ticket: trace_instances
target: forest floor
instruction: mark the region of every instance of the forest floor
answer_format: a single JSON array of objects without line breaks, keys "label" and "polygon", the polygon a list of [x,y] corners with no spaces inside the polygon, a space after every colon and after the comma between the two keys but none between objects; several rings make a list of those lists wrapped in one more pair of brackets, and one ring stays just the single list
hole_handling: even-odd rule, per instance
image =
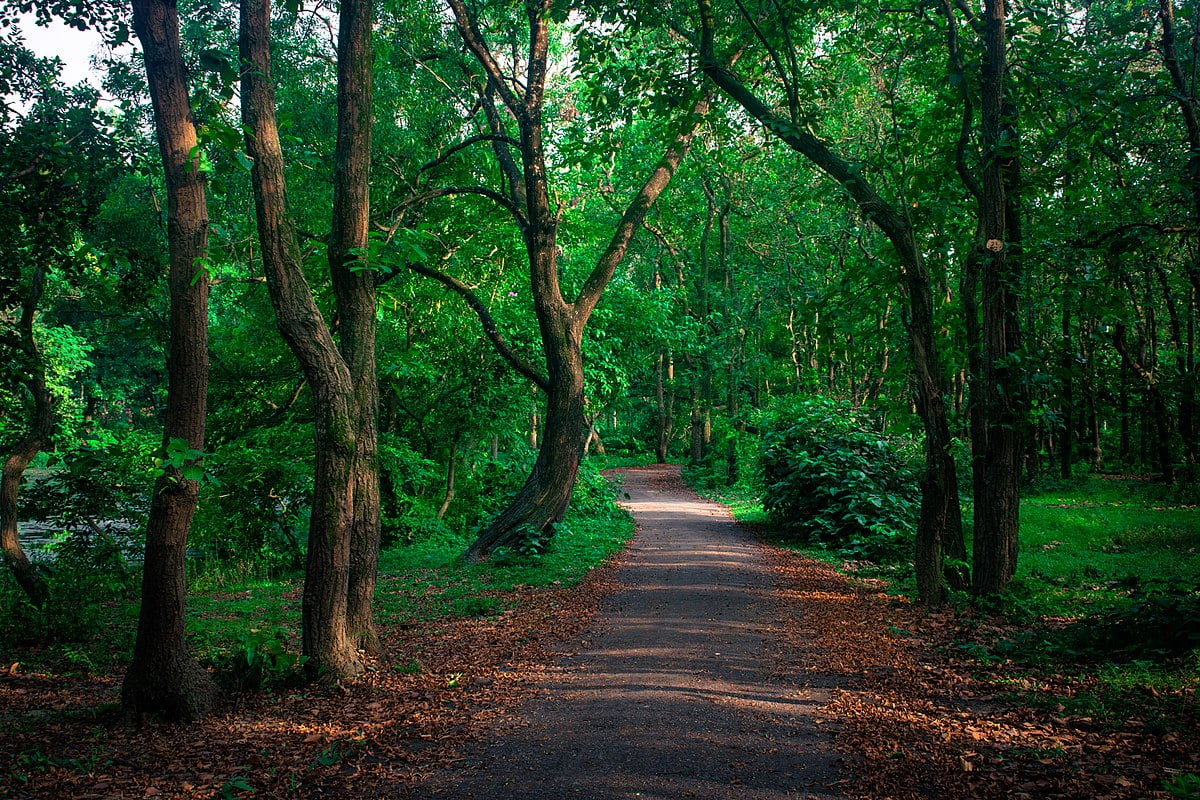
[{"label": "forest floor", "polygon": [[[1098,693],[1089,676],[969,655],[1010,631],[996,620],[927,613],[882,592],[882,584],[847,578],[828,565],[759,542],[721,507],[700,499],[681,484],[676,467],[627,470],[625,492],[641,529],[628,551],[575,586],[517,587],[495,601],[510,609],[496,615],[405,624],[385,630],[387,650],[360,681],[333,688],[300,687],[239,695],[222,712],[194,725],[127,724],[115,704],[120,674],[67,676],[26,671],[16,663],[0,677],[0,798],[421,798],[774,798],[1184,798],[1189,776],[1200,772],[1200,738],[1194,686],[1166,686],[1114,696]],[[297,586],[280,586],[294,602]]]}]

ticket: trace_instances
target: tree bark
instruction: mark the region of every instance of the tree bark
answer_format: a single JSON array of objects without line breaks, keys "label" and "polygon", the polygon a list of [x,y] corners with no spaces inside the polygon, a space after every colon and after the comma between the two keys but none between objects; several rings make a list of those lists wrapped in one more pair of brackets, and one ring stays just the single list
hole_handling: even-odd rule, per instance
[{"label": "tree bark", "polygon": [[1006,0],[985,0],[983,40],[984,54],[981,87],[981,136],[983,151],[981,191],[979,206],[982,240],[976,247],[981,256],[982,362],[978,387],[985,439],[976,445],[976,457],[981,469],[977,474],[973,550],[973,591],[983,597],[1001,592],[1015,574],[1018,549],[1019,515],[1019,486],[1024,420],[1020,402],[1021,393],[1019,369],[1014,356],[1020,348],[1018,301],[1020,236],[1010,197],[1016,160],[1014,136],[1002,139],[1002,131],[1015,132],[1006,116],[1004,85],[1006,70]]},{"label": "tree bark", "polygon": [[1071,478],[1074,459],[1076,431],[1075,402],[1075,372],[1076,350],[1073,343],[1072,326],[1072,287],[1071,274],[1069,273],[1064,279],[1061,303],[1061,348],[1060,364],[1063,382],[1061,407],[1063,416],[1062,429],[1058,449],[1059,471],[1060,477],[1065,480]]},{"label": "tree bark", "polygon": [[655,451],[657,463],[667,464],[672,429],[674,397],[673,390],[673,364],[670,357],[667,353],[659,351],[656,361],[655,386],[656,400],[656,438]]},{"label": "tree bark", "polygon": [[47,585],[36,566],[30,562],[19,540],[18,503],[20,484],[26,469],[37,454],[49,446],[53,438],[56,420],[53,398],[47,384],[44,364],[33,333],[34,322],[44,292],[46,269],[44,265],[34,267],[29,288],[22,300],[21,316],[18,325],[18,336],[26,371],[24,382],[34,402],[28,432],[10,447],[4,461],[0,487],[0,546],[4,559],[18,584],[37,608],[43,607],[48,599]]},{"label": "tree bark", "polygon": [[[181,443],[197,453],[204,450],[208,360],[208,277],[203,266],[207,253],[208,224],[204,180],[195,163],[196,133],[190,106],[175,3],[171,0],[133,0],[133,21],[144,55],[168,197],[167,235],[169,256],[170,338],[167,366],[168,392],[163,448]],[[160,714],[173,719],[195,719],[210,711],[217,697],[216,685],[190,654],[184,637],[187,534],[195,511],[200,485],[169,466],[155,482],[147,529],[139,620],[133,656],[122,687],[122,706],[128,714]]]},{"label": "tree bark", "polygon": [[342,0],[339,6],[338,71],[338,129],[335,155],[332,223],[328,257],[337,308],[340,352],[347,365],[353,387],[353,414],[355,425],[354,479],[348,588],[348,628],[355,646],[375,655],[381,648],[372,615],[378,563],[380,526],[378,460],[378,384],[376,372],[376,274],[367,262],[373,85],[372,74],[374,59],[372,42],[373,0]]},{"label": "tree bark", "polygon": [[455,440],[451,445],[447,461],[445,485],[445,490],[443,500],[436,514],[436,519],[443,519],[455,497],[456,472],[458,455],[458,444]]},{"label": "tree bark", "polygon": [[350,629],[348,602],[357,446],[356,396],[351,375],[316,304],[303,273],[291,221],[287,213],[283,160],[275,117],[274,89],[271,80],[268,0],[242,0],[239,48],[245,67],[242,76],[242,115],[246,130],[246,148],[253,161],[252,177],[258,230],[267,284],[280,332],[301,365],[313,395],[316,449],[313,505],[310,521],[304,593],[302,643],[309,675],[331,680],[352,676],[361,669],[355,632]]}]

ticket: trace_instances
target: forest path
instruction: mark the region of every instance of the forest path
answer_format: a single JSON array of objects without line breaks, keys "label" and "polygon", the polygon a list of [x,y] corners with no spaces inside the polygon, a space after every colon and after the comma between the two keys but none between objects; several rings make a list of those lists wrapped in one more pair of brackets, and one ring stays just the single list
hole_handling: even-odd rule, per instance
[{"label": "forest path", "polygon": [[561,664],[563,669],[509,719],[485,734],[485,742],[467,752],[463,768],[433,776],[415,797],[503,800],[608,800],[696,798],[835,798],[828,786],[840,778],[830,736],[815,721],[816,710],[827,700],[829,682],[818,675],[804,674],[807,686],[772,672],[772,597],[778,582],[759,544],[719,505],[700,498],[682,484],[678,467],[661,466],[624,470],[625,506],[634,514],[639,531],[615,574],[619,586]]}]

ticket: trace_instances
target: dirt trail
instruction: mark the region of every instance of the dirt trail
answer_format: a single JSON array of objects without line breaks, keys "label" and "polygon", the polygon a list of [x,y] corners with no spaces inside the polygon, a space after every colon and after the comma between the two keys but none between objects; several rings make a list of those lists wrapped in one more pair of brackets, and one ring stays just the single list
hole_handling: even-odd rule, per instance
[{"label": "dirt trail", "polygon": [[828,696],[820,676],[805,675],[806,687],[771,674],[771,597],[776,580],[757,543],[718,505],[701,499],[682,485],[677,466],[628,470],[624,477],[625,505],[634,514],[640,530],[617,572],[619,587],[561,665],[563,670],[509,720],[486,735],[486,741],[464,755],[464,768],[432,778],[416,797],[503,800],[612,800],[686,798],[833,798],[839,796],[828,787],[838,780],[837,758],[825,729],[814,723],[815,712]]}]

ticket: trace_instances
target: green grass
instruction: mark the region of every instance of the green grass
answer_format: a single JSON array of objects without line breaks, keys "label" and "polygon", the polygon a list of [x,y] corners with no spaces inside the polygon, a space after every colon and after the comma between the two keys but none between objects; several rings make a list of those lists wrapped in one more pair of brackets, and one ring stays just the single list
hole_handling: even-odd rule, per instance
[{"label": "green grass", "polygon": [[1047,616],[1078,616],[1121,600],[1118,585],[1131,577],[1141,581],[1153,579],[1192,578],[1200,574],[1200,509],[1167,505],[1150,494],[1157,488],[1142,484],[1092,477],[1073,490],[1039,493],[1023,500],[1021,510],[1021,550],[1018,569],[1019,591],[1036,596],[1038,613]]},{"label": "green grass", "polygon": [[657,463],[654,453],[608,453],[591,455],[587,456],[587,462],[598,470],[649,466]]},{"label": "green grass", "polygon": [[[495,617],[513,602],[504,595],[521,586],[573,585],[623,547],[635,531],[631,516],[616,507],[614,498],[584,502],[584,510],[570,513],[563,529],[540,555],[529,558],[513,556],[476,565],[463,563],[460,559],[472,536],[434,538],[392,548],[381,553],[376,599],[376,618],[382,626],[422,624],[453,617]],[[268,578],[234,564],[210,567],[193,579],[188,596],[187,632],[193,649],[200,661],[219,664],[257,642],[275,637],[286,640],[288,649],[299,648],[301,576]],[[94,604],[94,619],[70,641],[56,635],[56,624],[78,614],[65,607],[56,611],[62,619],[29,608],[9,575],[0,575],[0,650],[8,661],[20,661],[25,671],[65,674],[108,671],[121,668],[131,653],[137,617],[137,601],[121,597]],[[69,606],[78,609],[81,599],[72,595]]]},{"label": "green grass", "polygon": [[589,571],[620,550],[633,534],[633,520],[620,511],[587,518],[571,514],[566,521],[567,530],[555,537],[547,551],[533,558],[516,557],[480,564],[464,564],[459,558],[468,543],[467,539],[425,543],[390,550],[381,556],[379,593],[377,599],[380,619],[391,624],[413,624],[427,622],[443,617],[492,616],[506,609],[503,601],[493,595],[508,592],[519,586],[574,585]]},{"label": "green grass", "polygon": [[[1022,499],[1018,574],[1009,601],[1028,616],[1077,617],[1123,603],[1130,581],[1185,579],[1200,576],[1200,508],[1171,503],[1172,489],[1148,482],[1092,476]],[[794,543],[773,533],[770,520],[757,497],[726,490],[702,490],[703,495],[728,505],[737,520],[761,527],[765,536],[775,543],[831,563],[841,563],[836,554],[812,545]],[[905,570],[884,566],[866,571],[873,577],[893,577],[893,591],[907,595],[912,588]],[[968,503],[964,519],[970,549],[970,507]],[[864,574],[860,564],[856,574]]]}]

